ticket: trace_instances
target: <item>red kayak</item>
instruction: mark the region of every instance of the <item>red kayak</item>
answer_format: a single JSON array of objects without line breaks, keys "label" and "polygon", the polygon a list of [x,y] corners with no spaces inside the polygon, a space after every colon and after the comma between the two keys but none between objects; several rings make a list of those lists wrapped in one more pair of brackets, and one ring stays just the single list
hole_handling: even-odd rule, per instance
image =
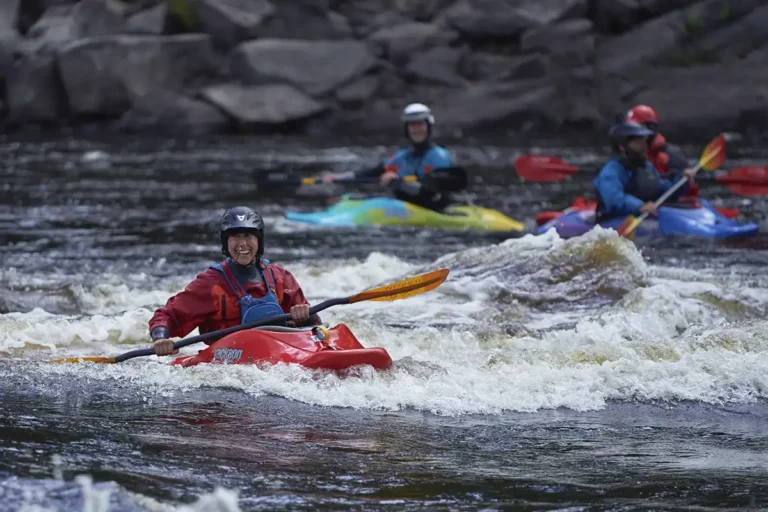
[{"label": "red kayak", "polygon": [[264,364],[293,363],[314,369],[340,370],[358,365],[370,365],[377,369],[388,369],[393,362],[387,351],[381,347],[364,348],[349,329],[342,323],[330,329],[322,326],[303,329],[295,329],[283,327],[266,327],[241,331],[226,336],[193,356],[178,357],[171,364],[187,367],[203,363],[238,364]]}]

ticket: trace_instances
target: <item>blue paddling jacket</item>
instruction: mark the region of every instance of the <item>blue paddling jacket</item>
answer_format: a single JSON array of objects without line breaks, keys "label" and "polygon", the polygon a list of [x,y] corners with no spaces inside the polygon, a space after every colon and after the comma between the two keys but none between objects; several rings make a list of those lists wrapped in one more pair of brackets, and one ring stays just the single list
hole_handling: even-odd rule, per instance
[{"label": "blue paddling jacket", "polygon": [[[648,201],[655,201],[673,186],[673,182],[662,178],[657,170],[648,160],[642,166],[636,169],[629,169],[623,159],[614,158],[604,165],[593,182],[598,198],[597,212],[599,217],[604,218],[637,214],[641,206]],[[681,187],[669,198],[672,202],[688,190],[688,182]]]},{"label": "blue paddling jacket", "polygon": [[408,176],[416,176],[420,179],[430,172],[434,169],[452,167],[454,163],[450,153],[443,147],[436,145],[431,145],[423,152],[417,153],[413,147],[397,151],[393,156],[384,160],[383,165],[386,172],[397,172],[398,176],[402,178]]}]

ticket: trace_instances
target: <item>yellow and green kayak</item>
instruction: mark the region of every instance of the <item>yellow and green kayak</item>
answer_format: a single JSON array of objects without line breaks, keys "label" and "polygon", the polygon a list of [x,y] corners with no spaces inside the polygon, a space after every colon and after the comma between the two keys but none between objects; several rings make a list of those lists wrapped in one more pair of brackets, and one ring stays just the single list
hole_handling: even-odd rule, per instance
[{"label": "yellow and green kayak", "polygon": [[523,233],[524,225],[496,210],[475,206],[451,206],[440,212],[435,211],[392,198],[383,197],[360,199],[354,199],[345,194],[335,205],[323,211],[308,213],[290,211],[286,213],[286,218],[295,221],[331,227],[345,227],[383,225],[417,226],[461,230],[473,230],[493,232],[510,232]]}]

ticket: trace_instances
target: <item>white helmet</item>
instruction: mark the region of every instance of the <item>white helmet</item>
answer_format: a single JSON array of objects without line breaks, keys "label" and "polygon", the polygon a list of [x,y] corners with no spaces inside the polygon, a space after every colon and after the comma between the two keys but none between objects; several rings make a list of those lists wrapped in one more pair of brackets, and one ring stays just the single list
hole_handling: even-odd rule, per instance
[{"label": "white helmet", "polygon": [[401,118],[402,122],[407,123],[422,121],[426,121],[431,127],[435,121],[434,117],[430,108],[423,104],[419,103],[413,103],[406,106],[402,113]]}]

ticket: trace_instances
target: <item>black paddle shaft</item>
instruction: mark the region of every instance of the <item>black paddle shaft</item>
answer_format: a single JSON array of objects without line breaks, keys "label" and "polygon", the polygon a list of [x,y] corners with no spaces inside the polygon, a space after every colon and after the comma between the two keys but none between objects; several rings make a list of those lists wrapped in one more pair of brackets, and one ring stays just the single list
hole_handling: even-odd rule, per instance
[{"label": "black paddle shaft", "polygon": [[[190,345],[201,342],[219,339],[227,335],[244,330],[269,325],[282,323],[291,319],[290,314],[284,314],[258,321],[239,325],[181,340],[174,342],[174,349],[178,349]],[[315,314],[332,306],[348,304],[351,301],[349,297],[329,299],[310,308],[310,315]],[[149,356],[155,354],[154,348],[148,348],[133,350],[117,356],[114,359],[116,363],[122,362],[126,360],[138,357]]]},{"label": "black paddle shaft", "polygon": [[[444,168],[438,168],[433,170],[422,178],[422,181],[430,187],[443,192],[453,192],[462,190],[466,188],[468,184],[468,178],[466,170],[462,167],[448,167]],[[265,175],[257,174],[256,179],[257,185],[277,187],[297,187],[302,185],[302,178],[283,172],[272,172]],[[371,184],[379,182],[379,177],[375,176],[364,176],[337,180],[336,183],[353,184]],[[321,179],[317,179],[315,184],[321,183]]]}]

